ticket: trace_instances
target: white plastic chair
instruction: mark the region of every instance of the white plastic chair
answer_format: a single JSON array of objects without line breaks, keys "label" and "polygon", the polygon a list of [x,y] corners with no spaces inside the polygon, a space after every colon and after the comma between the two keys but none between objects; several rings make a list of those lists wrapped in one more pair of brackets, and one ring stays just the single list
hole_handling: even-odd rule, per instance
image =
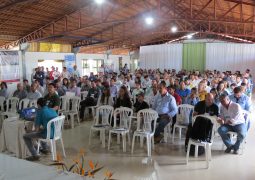
[{"label": "white plastic chair", "polygon": [[176,122],[173,128],[172,142],[174,143],[175,133],[176,128],[180,129],[179,130],[179,138],[181,141],[182,129],[187,129],[188,127],[189,120],[191,113],[194,109],[194,106],[187,104],[183,104],[178,106],[178,111],[176,115]]},{"label": "white plastic chair", "polygon": [[[100,139],[102,142],[103,148],[105,148],[105,134],[108,129],[109,131],[111,127],[110,124],[112,117],[114,109],[113,107],[108,105],[103,105],[105,106],[101,106],[96,109],[96,115],[94,119],[94,124],[91,126],[89,138],[89,146],[91,143],[91,136],[93,131],[99,131],[100,133]],[[100,119],[101,117],[101,121]]]},{"label": "white plastic chair", "polygon": [[19,102],[19,98],[15,97],[11,97],[7,99],[6,102],[6,111],[2,113],[1,114],[1,119],[4,119],[8,117],[12,117],[14,114],[16,118],[18,104]]},{"label": "white plastic chair", "polygon": [[[158,119],[158,113],[155,111],[151,109],[143,109],[145,110],[140,110],[137,114],[137,128],[135,132],[134,133],[132,141],[132,147],[131,152],[133,155],[135,139],[136,137],[140,137],[140,143],[143,143],[143,138],[146,138],[147,142],[147,151],[148,157],[151,157],[151,148],[155,149],[154,148],[154,135],[156,127],[157,117]],[[142,123],[142,127],[141,125]],[[153,125],[153,129],[152,127]]]},{"label": "white plastic chair", "polygon": [[29,106],[30,100],[25,98],[25,99],[20,100],[18,106],[18,110],[22,110],[22,109],[30,107]]},{"label": "white plastic chair", "polygon": [[68,111],[69,107],[68,109],[68,102],[69,98],[66,96],[61,96],[60,99],[60,107],[58,111],[58,114],[61,115],[66,115]]},{"label": "white plastic chair", "polygon": [[85,100],[88,94],[88,91],[83,91],[80,93],[81,101]]},{"label": "white plastic chair", "polygon": [[4,112],[4,107],[5,97],[1,96],[0,97],[0,112]]},{"label": "white plastic chair", "polygon": [[[42,141],[46,142],[50,142],[51,148],[52,158],[54,162],[57,158],[56,147],[56,141],[59,140],[60,140],[62,148],[64,158],[65,157],[66,157],[63,141],[62,136],[62,132],[65,116],[59,116],[49,121],[47,125],[47,135],[46,139],[38,139],[38,145],[37,152],[39,155],[40,142]],[[51,137],[51,132],[52,126],[54,129],[54,135],[52,139]]]},{"label": "white plastic chair", "polygon": [[189,139],[188,147],[187,149],[186,160],[186,164],[188,164],[189,157],[190,151],[190,146],[193,145],[195,146],[195,156],[197,159],[198,155],[198,148],[199,146],[203,146],[205,148],[206,168],[209,168],[209,161],[211,158],[211,148],[214,138],[215,130],[216,118],[215,116],[202,115],[198,115],[194,117],[193,116],[192,123],[193,125],[197,117],[201,117],[205,118],[210,119],[213,124],[213,126],[211,138],[211,142],[206,142],[200,141],[190,138]]},{"label": "white plastic chair", "polygon": [[77,118],[78,124],[80,124],[79,113],[80,100],[80,97],[74,96],[75,97],[71,97],[70,100],[71,105],[70,109],[67,113],[68,117],[66,118],[70,117],[71,124],[71,128],[74,128],[74,118],[76,114]]},{"label": "white plastic chair", "polygon": [[[133,114],[133,110],[129,108],[125,107],[122,107],[120,108],[115,109],[114,114],[114,124],[113,129],[109,130],[108,151],[109,149],[110,151],[111,138],[111,134],[117,134],[118,138],[118,140],[120,135],[122,136],[123,146],[123,152],[126,152],[126,135],[128,135],[128,141],[130,146],[130,133],[132,118]],[[118,116],[120,121],[119,125],[117,124],[117,120]]]}]

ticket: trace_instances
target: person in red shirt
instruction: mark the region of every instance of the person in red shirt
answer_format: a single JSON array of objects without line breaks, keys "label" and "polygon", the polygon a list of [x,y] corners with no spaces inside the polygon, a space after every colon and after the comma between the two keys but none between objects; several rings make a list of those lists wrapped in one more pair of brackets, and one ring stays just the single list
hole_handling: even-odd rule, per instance
[{"label": "person in red shirt", "polygon": [[52,69],[49,74],[49,76],[50,80],[54,80],[54,78],[53,74],[55,70],[55,67],[53,66],[50,68]]},{"label": "person in red shirt", "polygon": [[[174,85],[170,85],[168,88],[168,90],[169,94],[170,94],[175,98],[177,106],[180,106],[178,105],[182,104],[182,100],[180,96],[174,91],[176,91],[176,87]],[[172,126],[171,133],[173,133],[173,129],[174,125],[176,122],[176,114],[172,119]]]},{"label": "person in red shirt", "polygon": [[168,88],[168,90],[169,94],[170,94],[175,98],[177,106],[181,104],[182,104],[182,97],[181,99],[180,95],[179,95],[174,91],[176,91],[176,87],[174,85],[170,85]]}]

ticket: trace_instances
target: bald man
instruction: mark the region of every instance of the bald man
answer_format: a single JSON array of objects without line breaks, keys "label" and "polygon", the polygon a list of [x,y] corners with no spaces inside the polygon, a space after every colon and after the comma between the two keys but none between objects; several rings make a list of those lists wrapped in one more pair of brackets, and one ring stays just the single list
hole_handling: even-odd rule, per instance
[{"label": "bald man", "polygon": [[214,103],[214,97],[212,93],[208,93],[207,95],[206,93],[206,97],[204,101],[202,101],[198,102],[195,106],[193,115],[208,114],[212,116],[214,115],[217,116],[219,115],[219,110],[218,106]]}]

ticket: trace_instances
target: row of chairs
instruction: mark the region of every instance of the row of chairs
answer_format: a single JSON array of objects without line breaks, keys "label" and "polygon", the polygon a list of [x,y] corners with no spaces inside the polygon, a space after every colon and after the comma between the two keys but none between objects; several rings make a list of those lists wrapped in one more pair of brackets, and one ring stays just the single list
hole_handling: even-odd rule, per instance
[{"label": "row of chairs", "polygon": [[[96,115],[94,120],[94,124],[91,127],[89,140],[89,144],[91,144],[91,140],[92,132],[96,131],[100,132],[100,140],[102,143],[103,147],[105,147],[105,140],[106,140],[105,136],[106,132],[109,132],[108,149],[110,149],[112,134],[117,134],[117,140],[119,144],[120,136],[122,136],[123,148],[123,152],[126,152],[126,137],[130,145],[132,129],[131,128],[132,124],[133,110],[129,108],[123,107],[118,108],[114,110],[113,106],[105,105],[97,108],[96,111]],[[136,129],[133,134],[132,145],[131,151],[133,154],[135,140],[138,136],[140,139],[140,143],[142,144],[145,137],[147,141],[147,152],[149,157],[151,157],[151,148],[154,148],[154,135],[156,127],[156,124],[158,116],[157,112],[151,109],[146,109],[138,112],[137,117],[137,125]],[[113,118],[113,128],[111,125],[112,116]]]}]

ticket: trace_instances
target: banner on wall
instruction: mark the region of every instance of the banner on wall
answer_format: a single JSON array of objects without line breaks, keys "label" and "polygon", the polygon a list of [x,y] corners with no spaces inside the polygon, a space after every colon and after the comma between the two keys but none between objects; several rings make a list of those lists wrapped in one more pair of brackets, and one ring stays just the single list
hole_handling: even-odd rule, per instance
[{"label": "banner on wall", "polygon": [[73,67],[75,64],[75,56],[73,55],[65,55],[65,65],[67,69],[68,72],[72,73],[73,71]]},{"label": "banner on wall", "polygon": [[18,51],[0,51],[0,81],[7,82],[16,82],[20,81],[20,75],[19,60],[19,56]]}]

